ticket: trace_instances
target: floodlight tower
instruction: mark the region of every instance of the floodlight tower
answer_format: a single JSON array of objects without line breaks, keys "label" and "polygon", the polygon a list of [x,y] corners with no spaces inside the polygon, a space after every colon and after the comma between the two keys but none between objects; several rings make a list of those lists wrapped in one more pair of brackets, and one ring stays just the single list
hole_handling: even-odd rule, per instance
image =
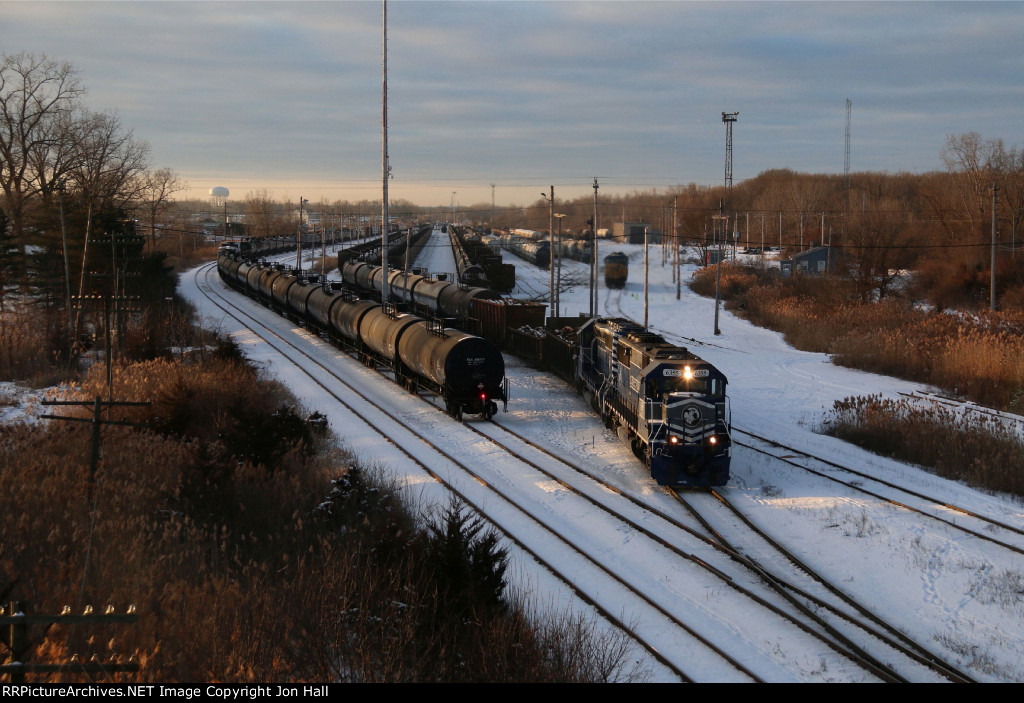
[{"label": "floodlight tower", "polygon": [[725,232],[727,228],[728,218],[726,214],[731,208],[732,201],[733,167],[733,152],[732,125],[737,120],[738,112],[728,113],[722,112],[722,120],[726,127],[725,189],[727,206],[723,208],[720,204],[720,221],[716,278],[715,314],[714,325],[714,334],[718,336],[721,332],[719,326],[719,294],[723,248],[722,239],[726,236]]},{"label": "floodlight tower", "polygon": [[387,62],[387,1],[383,0],[382,19],[382,206],[381,229],[381,264],[383,285],[382,290],[382,303],[386,306],[389,301],[388,247],[389,233],[389,196],[388,189],[390,174],[390,169],[388,149]]},{"label": "floodlight tower", "polygon": [[728,113],[722,112],[722,120],[726,127],[726,143],[725,166],[725,184],[727,199],[727,207],[731,207],[731,197],[733,181],[733,149],[732,126],[737,120],[739,112]]}]

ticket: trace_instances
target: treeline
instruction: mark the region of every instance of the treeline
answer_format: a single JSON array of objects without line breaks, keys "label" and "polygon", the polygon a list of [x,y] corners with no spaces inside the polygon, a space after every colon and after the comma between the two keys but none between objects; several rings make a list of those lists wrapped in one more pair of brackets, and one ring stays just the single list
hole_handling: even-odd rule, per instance
[{"label": "treeline", "polygon": [[[84,102],[85,89],[71,64],[25,53],[0,56],[0,175],[4,272],[6,284],[12,273],[26,266],[26,254],[33,254],[31,272],[41,267],[45,255],[62,263],[66,241],[68,258],[74,261],[85,246],[86,235],[133,234],[135,218],[156,219],[183,185],[169,169],[150,170],[148,144],[136,138],[112,112],[94,112]],[[4,295],[10,292],[10,285],[3,286]],[[97,246],[96,257],[105,255]]]},{"label": "treeline", "polygon": [[[817,246],[831,245],[843,249],[849,275],[856,280],[858,296],[866,300],[890,296],[900,271],[914,269],[939,307],[987,304],[991,275],[993,210],[995,206],[997,290],[1006,291],[1024,285],[1021,223],[1024,216],[1024,151],[1018,146],[1006,146],[1001,139],[985,139],[975,133],[950,136],[940,150],[946,171],[921,174],[897,173],[810,174],[784,169],[771,170],[734,185],[731,195],[721,186],[688,185],[616,196],[599,195],[598,227],[610,229],[616,221],[643,222],[669,235],[675,230],[682,241],[706,247],[718,241],[719,214],[728,218],[726,241],[754,248],[782,248],[784,257]],[[500,211],[495,224],[548,230],[548,203],[541,198],[528,206]],[[592,198],[583,197],[558,203],[555,209],[566,214],[562,232],[588,232],[594,207]],[[994,200],[993,185],[999,187]]]},{"label": "treeline", "polygon": [[[7,358],[21,374],[33,375],[47,365],[67,365],[84,347],[84,335],[97,311],[79,300],[82,296],[103,295],[117,317],[127,295],[159,302],[171,294],[173,282],[164,275],[163,255],[144,251],[145,240],[136,230],[136,218],[155,223],[182,184],[169,169],[150,170],[148,145],[134,136],[112,112],[95,112],[84,103],[84,89],[72,64],[26,53],[0,56],[0,313],[4,318],[2,345]],[[20,329],[26,328],[35,337],[27,342]],[[126,326],[118,317],[118,334],[122,337]],[[19,345],[28,350],[28,358],[19,358]]]}]

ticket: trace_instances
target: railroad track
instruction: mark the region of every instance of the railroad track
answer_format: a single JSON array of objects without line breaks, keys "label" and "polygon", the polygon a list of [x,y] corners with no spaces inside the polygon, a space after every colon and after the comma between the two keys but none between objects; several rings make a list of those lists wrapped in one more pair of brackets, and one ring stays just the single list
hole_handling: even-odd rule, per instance
[{"label": "railroad track", "polygon": [[[733,426],[734,443],[830,481],[844,485],[850,489],[902,509],[914,512],[977,539],[1000,546],[1017,554],[1024,554],[1024,530],[1004,520],[959,506],[945,499],[915,490],[864,471],[853,468]],[[744,442],[736,439],[737,434],[745,435],[758,443]],[[955,511],[960,522],[946,516]],[[867,481],[875,487],[871,490],[865,486]],[[777,450],[785,451],[787,455],[778,455]]]},{"label": "railroad track", "polygon": [[[677,491],[667,490],[699,523],[699,528],[687,526],[677,517],[633,496],[626,494],[591,471],[569,461],[495,421],[500,431],[536,451],[543,461],[565,467],[561,472],[544,470],[535,459],[533,466],[570,490],[577,490],[568,474],[582,475],[604,489],[592,499],[598,508],[613,510],[600,504],[614,495],[655,516],[664,523],[655,531],[639,526],[635,529],[650,531],[652,539],[664,540],[667,548],[681,558],[698,561],[727,584],[831,647],[838,655],[849,659],[884,681],[937,680],[968,682],[973,679],[903,634],[898,627],[882,620],[804,564],[747,520],[744,529],[752,531],[779,553],[788,566],[766,565],[743,553],[712,527],[704,514],[715,507],[706,505],[699,509]],[[705,552],[688,552],[677,546],[689,542],[712,547],[724,560],[715,560]],[[740,514],[719,491],[710,493],[735,514]],[[523,453],[507,440],[501,443],[510,453]],[[471,428],[476,431],[491,436],[487,429]],[[779,571],[789,571],[781,577]]]},{"label": "railroad track", "polygon": [[[574,593],[650,653],[651,657],[684,681],[699,680],[759,681],[758,677],[661,603],[632,584],[630,579],[617,572],[631,570],[622,560],[601,555],[607,545],[598,540],[566,539],[567,527],[535,507],[532,512],[521,507],[523,486],[507,479],[529,471],[519,462],[503,463],[501,472],[487,474],[469,466],[469,462],[479,463],[483,448],[462,440],[469,456],[461,456],[426,437],[428,433],[436,437],[439,431],[446,435],[464,433],[466,426],[439,412],[433,415],[425,428],[401,417],[402,412],[388,413],[381,410],[379,399],[370,399],[359,386],[326,367],[301,347],[322,342],[308,334],[304,344],[287,341],[287,332],[272,329],[216,291],[216,285],[204,279],[199,291],[243,326],[258,331],[259,336],[304,373],[347,412],[379,434],[403,459],[416,465],[491,522],[517,546],[563,582]],[[628,601],[637,624],[624,621],[612,609]],[[703,663],[700,671],[686,671],[687,665],[692,669],[695,656]],[[720,663],[713,667],[706,666],[711,653]],[[397,386],[388,388],[404,398],[410,397]],[[539,543],[535,537],[539,528],[546,533]],[[201,275],[208,278],[214,269],[210,266]],[[518,535],[531,535],[530,544]],[[554,541],[562,545],[551,554]],[[282,318],[283,327],[291,326]]]},{"label": "railroad track", "polygon": [[[649,325],[648,329],[670,340],[680,341],[680,346],[695,346],[720,349],[747,354],[751,352],[723,345],[712,343],[681,335]],[[627,319],[637,324],[642,324],[638,321],[633,319],[621,309],[621,298],[623,289],[608,289],[605,301],[605,310],[609,316]]]},{"label": "railroad track", "polygon": [[[606,513],[608,522],[623,525],[615,531],[633,530],[635,534],[629,539],[631,551],[641,536],[650,543],[644,550],[664,550],[715,578],[720,585],[763,610],[760,617],[775,618],[777,629],[789,629],[818,638],[832,649],[836,658],[845,660],[883,681],[930,680],[971,680],[913,642],[903,642],[884,631],[895,629],[882,623],[866,624],[819,597],[806,593],[804,587],[779,577],[740,553],[719,535],[708,537],[630,496],[613,493],[613,487],[501,425],[462,425],[446,418],[441,422],[475,433],[509,457],[518,457],[519,467],[512,465],[498,474],[488,474],[469,468],[466,457],[461,459],[427,439],[426,434],[436,435],[438,427],[420,430],[403,421],[388,417],[403,427],[397,438],[380,426],[388,422],[368,417],[373,414],[355,409],[327,385],[342,383],[346,399],[361,392],[275,332],[269,333],[279,341],[267,343],[293,346],[292,351],[281,354],[299,354],[335,380],[320,384],[336,400],[378,431],[411,460],[491,521],[516,544],[562,580],[586,602],[590,603],[609,621],[629,633],[631,637],[682,680],[706,680],[707,670],[685,672],[685,663],[677,665],[659,639],[654,643],[601,605],[589,578],[580,586],[581,579],[562,574],[552,563],[563,564],[564,556],[546,557],[514,535],[523,533],[509,526],[508,517],[495,519],[487,497],[482,498],[407,451],[405,447],[426,445],[443,457],[443,462],[458,467],[469,479],[469,484],[482,485],[505,502],[498,512],[519,511],[525,514],[512,474],[529,476],[527,481],[536,484],[538,474],[557,491],[567,491]],[[744,655],[728,653],[732,648],[726,641],[716,645],[716,633],[702,634],[701,623],[689,624],[690,611],[680,618],[671,606],[662,605],[666,597],[648,596],[631,583],[632,579],[617,572],[630,570],[626,559],[614,564],[594,555],[603,546],[595,544],[580,545],[563,537],[565,527],[549,519],[543,511],[530,513],[528,518],[573,551],[581,563],[571,571],[576,574],[578,568],[600,572],[599,578],[609,579],[630,592],[654,618],[666,618],[688,637],[714,652],[732,671],[731,677],[717,677],[710,680],[777,680],[779,671],[757,670],[764,662],[740,663]],[[730,571],[718,564],[710,565],[705,553],[709,546],[733,563]],[[565,477],[565,469],[590,476],[583,486]],[[877,640],[871,647],[882,649],[883,655],[869,653],[861,642],[865,637]],[[231,315],[248,319],[258,326],[264,326],[233,304],[223,301],[237,312]],[[653,530],[643,526],[653,512],[664,524]],[[907,662],[894,667],[882,661],[891,657],[897,651]],[[494,451],[479,443],[463,442],[474,445],[474,454],[494,455]],[[809,611],[819,609],[832,610],[831,623]],[[852,627],[860,632],[851,637],[840,632]],[[832,662],[829,672],[841,671],[844,665]],[[491,428],[509,435],[503,438],[492,436]],[[675,545],[689,541],[692,545],[689,551]],[[607,505],[610,496],[616,496],[616,505]],[[743,573],[737,575],[734,564],[741,564]],[[669,594],[668,601],[673,601],[679,594]],[[377,411],[375,402],[363,397]],[[518,440],[524,447],[510,446]],[[846,609],[859,610],[855,603]],[[804,599],[805,605],[799,605],[796,599]],[[692,662],[692,653],[683,659]],[[530,451],[541,453],[530,458]],[[544,464],[561,465],[554,469]]]},{"label": "railroad track", "polygon": [[1005,423],[1014,423],[1019,429],[1024,430],[1024,416],[1001,411],[948,397],[926,391],[915,391],[910,393],[901,392],[897,394],[912,400],[942,405],[963,411],[984,416]]}]

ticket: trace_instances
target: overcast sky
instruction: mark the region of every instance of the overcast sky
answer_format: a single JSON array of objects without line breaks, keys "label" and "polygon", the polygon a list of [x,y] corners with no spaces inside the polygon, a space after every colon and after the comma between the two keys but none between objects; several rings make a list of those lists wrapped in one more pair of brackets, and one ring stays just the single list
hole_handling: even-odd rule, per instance
[{"label": "overcast sky", "polygon": [[[721,112],[740,112],[734,131],[734,176],[736,183],[771,168],[843,173],[847,97],[852,101],[851,170],[919,172],[942,169],[939,153],[948,135],[972,132],[1024,146],[1024,3],[563,1],[388,2],[389,139],[392,170],[391,196],[425,204],[490,202],[492,182],[498,204],[532,202],[552,184],[559,198],[591,192],[594,177],[608,190],[664,188],[681,183],[719,184],[724,174],[725,132]],[[123,124],[152,146],[153,167],[173,167],[199,197],[215,186],[229,187],[232,199],[263,188],[281,198],[379,198],[381,189],[381,2],[0,2],[0,51],[9,54],[25,51],[71,62],[80,72],[90,109],[116,111]]]}]

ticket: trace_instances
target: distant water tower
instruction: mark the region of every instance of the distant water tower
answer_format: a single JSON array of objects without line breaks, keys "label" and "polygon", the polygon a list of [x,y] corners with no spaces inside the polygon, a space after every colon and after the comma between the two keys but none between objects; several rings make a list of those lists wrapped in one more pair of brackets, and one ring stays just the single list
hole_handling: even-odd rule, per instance
[{"label": "distant water tower", "polygon": [[227,210],[227,201],[229,194],[229,190],[225,187],[218,186],[210,189],[209,194],[211,202],[214,206],[223,208],[224,224],[223,235],[226,237],[229,233]]},{"label": "distant water tower", "polygon": [[212,203],[218,207],[222,207],[225,203],[229,195],[229,190],[225,187],[214,187],[209,190],[209,194]]}]

